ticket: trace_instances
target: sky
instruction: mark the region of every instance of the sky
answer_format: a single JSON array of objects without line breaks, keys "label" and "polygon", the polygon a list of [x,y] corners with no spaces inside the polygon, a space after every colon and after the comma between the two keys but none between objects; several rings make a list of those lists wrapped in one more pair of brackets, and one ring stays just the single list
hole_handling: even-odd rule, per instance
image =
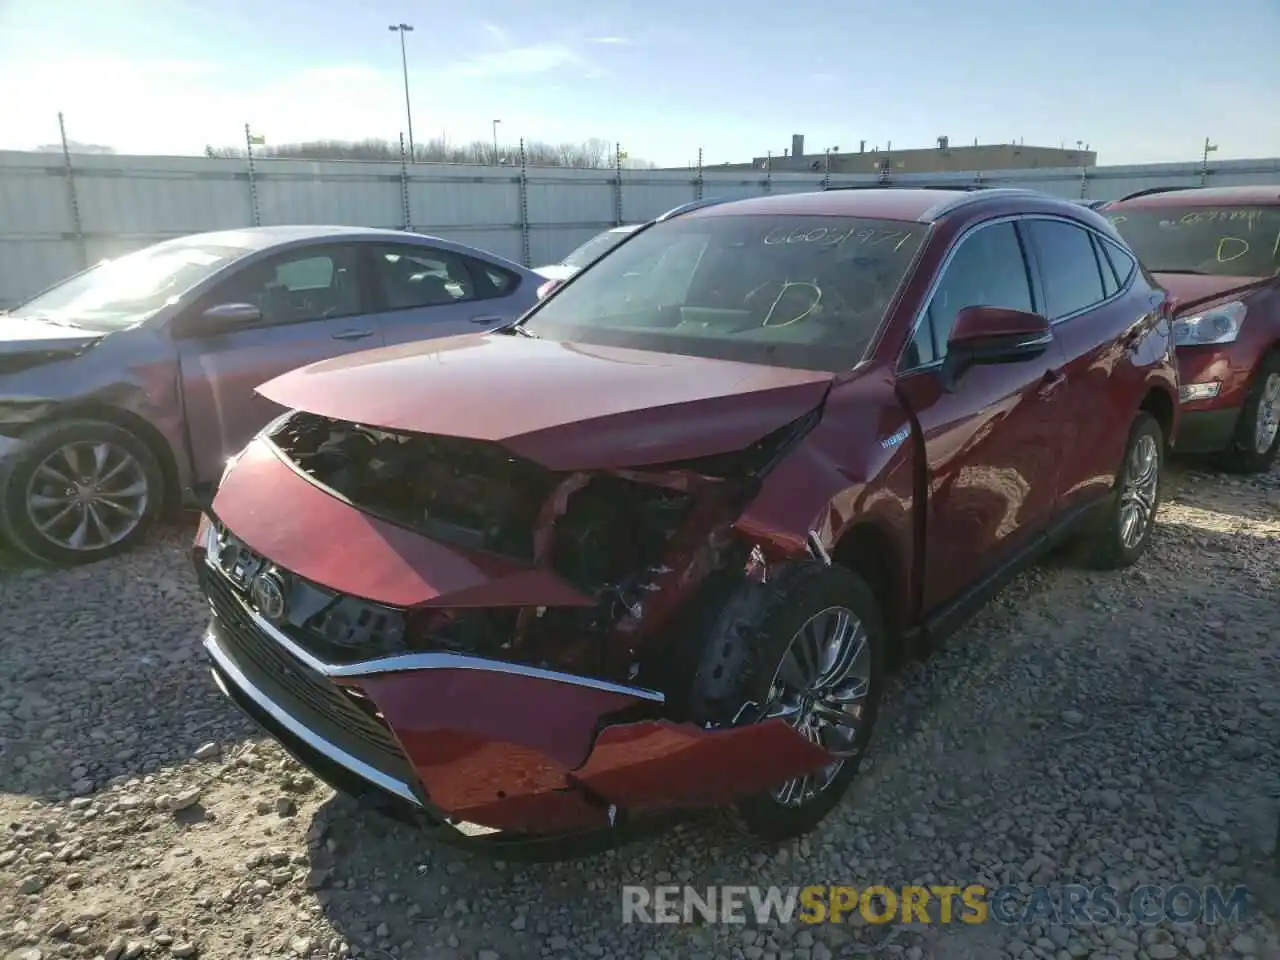
[{"label": "sky", "polygon": [[245,122],[272,144],[314,139],[396,139],[406,127],[399,37],[387,26],[407,21],[408,66],[415,138],[491,141],[496,118],[500,140],[582,141],[593,136],[620,143],[629,156],[671,166],[691,163],[702,147],[706,164],[745,160],[789,147],[791,134],[804,133],[810,154],[831,147],[925,147],[946,134],[954,144],[1022,142],[1049,146],[1086,141],[1104,164],[1198,159],[1206,136],[1220,147],[1213,158],[1280,157],[1280,0],[1075,0],[1071,2],[912,0],[895,5],[861,0],[539,0],[0,0],[0,149],[29,149],[58,142],[57,112],[64,112],[68,138],[128,153],[185,154],[243,143]]}]

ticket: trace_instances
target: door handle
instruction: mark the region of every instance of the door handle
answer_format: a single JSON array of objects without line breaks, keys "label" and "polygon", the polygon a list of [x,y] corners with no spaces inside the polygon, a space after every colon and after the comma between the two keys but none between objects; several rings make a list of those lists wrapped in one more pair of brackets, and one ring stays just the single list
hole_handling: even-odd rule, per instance
[{"label": "door handle", "polygon": [[484,315],[471,318],[471,322],[475,324],[500,324],[506,321],[507,318],[499,315]]},{"label": "door handle", "polygon": [[375,331],[367,329],[353,329],[341,331],[333,334],[331,338],[346,341],[351,341],[363,339],[372,336]]},{"label": "door handle", "polygon": [[1036,395],[1041,399],[1049,399],[1059,391],[1067,382],[1067,378],[1061,369],[1046,371]]}]

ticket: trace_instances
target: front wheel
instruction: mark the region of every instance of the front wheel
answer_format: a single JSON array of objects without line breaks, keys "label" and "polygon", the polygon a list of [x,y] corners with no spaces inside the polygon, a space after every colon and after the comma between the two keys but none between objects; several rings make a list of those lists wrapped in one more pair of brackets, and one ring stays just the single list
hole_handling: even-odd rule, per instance
[{"label": "front wheel", "polygon": [[1220,464],[1224,469],[1238,473],[1258,473],[1267,471],[1276,460],[1280,447],[1280,351],[1273,351],[1263,359],[1241,413],[1230,448],[1220,456]]},{"label": "front wheel", "polygon": [[767,792],[744,798],[735,807],[748,833],[769,842],[789,839],[812,831],[838,803],[856,775],[877,716],[883,686],[885,635],[882,618],[873,594],[864,581],[845,567],[808,564],[759,589],[769,591],[761,603],[728,604],[710,637],[694,681],[693,712],[697,721],[727,722],[751,704],[760,723],[780,717],[802,736],[830,752],[831,762],[818,771],[788,781]]},{"label": "front wheel", "polygon": [[116,424],[92,420],[68,420],[40,426],[24,437],[21,447],[0,465],[0,530],[12,543],[37,561],[60,566],[78,565],[108,558],[129,548],[142,539],[157,520],[163,501],[163,476],[155,455],[140,438]]}]

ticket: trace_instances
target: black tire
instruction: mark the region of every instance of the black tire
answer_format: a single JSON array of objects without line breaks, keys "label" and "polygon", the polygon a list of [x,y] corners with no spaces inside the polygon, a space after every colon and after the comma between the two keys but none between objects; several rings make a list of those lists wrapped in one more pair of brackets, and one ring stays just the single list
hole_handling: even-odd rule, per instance
[{"label": "black tire", "polygon": [[[1077,542],[1076,556],[1083,565],[1096,569],[1121,569],[1132,565],[1149,549],[1163,491],[1165,452],[1165,437],[1159,424],[1151,414],[1140,412],[1132,424],[1112,493],[1091,517],[1084,532]],[[1140,446],[1147,450],[1148,441],[1154,443],[1155,475],[1150,510],[1140,535],[1134,542],[1125,543],[1125,524],[1126,485],[1131,479],[1131,461]]]},{"label": "black tire", "polygon": [[738,817],[748,834],[773,843],[811,832],[839,802],[857,773],[877,717],[884,681],[886,636],[881,612],[870,588],[859,576],[844,567],[807,563],[775,577],[766,585],[744,585],[731,595],[715,617],[693,681],[689,705],[690,719],[702,726],[744,722],[743,705],[767,704],[772,684],[793,638],[808,621],[830,607],[842,607],[852,612],[865,628],[869,660],[869,682],[852,750],[828,784],[798,806],[787,806],[771,791],[744,798],[735,805]]},{"label": "black tire", "polygon": [[1257,450],[1256,433],[1264,395],[1272,378],[1280,378],[1280,350],[1272,350],[1261,362],[1255,374],[1250,391],[1243,406],[1230,447],[1216,458],[1218,467],[1229,472],[1243,474],[1261,473],[1269,470],[1276,460],[1280,447],[1280,430],[1273,438],[1269,447],[1263,451]]},{"label": "black tire", "polygon": [[[155,455],[144,441],[119,425],[103,421],[75,419],[55,422],[37,427],[24,436],[20,448],[0,464],[0,534],[32,559],[52,566],[74,566],[99,561],[126,551],[145,538],[163,510],[165,497],[163,473]],[[100,546],[91,541],[84,549],[74,549],[54,542],[38,529],[28,510],[28,496],[35,473],[46,459],[71,444],[106,444],[132,459],[146,483],[146,496],[137,502],[140,518],[117,540],[111,542],[103,537]]]}]

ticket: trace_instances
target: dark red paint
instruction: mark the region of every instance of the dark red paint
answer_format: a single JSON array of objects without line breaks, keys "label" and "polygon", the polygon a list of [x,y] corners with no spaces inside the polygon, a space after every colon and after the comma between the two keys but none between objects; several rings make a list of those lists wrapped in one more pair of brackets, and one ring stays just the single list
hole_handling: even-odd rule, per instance
[{"label": "dark red paint", "polygon": [[[1182,385],[1220,383],[1218,395],[1208,399],[1189,399],[1181,404],[1182,411],[1192,423],[1204,416],[1222,415],[1225,429],[1216,429],[1208,436],[1188,431],[1188,442],[1179,448],[1194,453],[1218,453],[1231,442],[1233,422],[1244,406],[1265,358],[1280,353],[1280,233],[1257,236],[1258,230],[1248,234],[1270,252],[1271,272],[1260,276],[1234,276],[1212,273],[1204,275],[1160,272],[1160,263],[1148,263],[1155,281],[1170,294],[1174,313],[1179,317],[1192,316],[1229,301],[1243,302],[1247,310],[1238,337],[1230,343],[1209,345],[1189,344],[1176,347],[1180,378]],[[1280,215],[1280,186],[1272,184],[1168,191],[1113,203],[1104,208],[1106,216],[1120,220],[1130,211],[1174,211],[1174,218],[1185,210],[1265,210]],[[1224,226],[1223,235],[1240,233],[1239,226]],[[1136,252],[1142,257],[1144,250],[1135,245]]]},{"label": "dark red paint", "polygon": [[[1075,505],[1096,501],[1111,488],[1131,421],[1144,406],[1159,411],[1167,436],[1177,431],[1177,383],[1163,293],[1142,282],[1090,312],[1051,327],[1044,318],[1000,310],[974,311],[955,333],[972,341],[1050,332],[1053,341],[1032,358],[972,366],[949,385],[938,368],[906,370],[900,362],[912,327],[951,248],[967,229],[990,219],[1036,215],[1066,219],[1122,242],[1106,219],[1075,204],[1020,192],[996,192],[944,210],[958,195],[949,191],[884,190],[777,196],[697,210],[688,217],[814,213],[929,220],[929,238],[861,365],[837,375],[511,336],[477,336],[381,350],[298,369],[259,388],[273,402],[387,429],[487,439],[558,471],[613,471],[648,466],[652,482],[693,490],[699,504],[671,544],[657,588],[639,616],[620,618],[608,636],[564,637],[565,651],[585,643],[606,647],[617,685],[628,685],[627,663],[663,637],[662,626],[692,599],[725,544],[758,547],[764,566],[807,557],[810,532],[837,562],[862,563],[882,575],[881,598],[895,641],[968,592]],[[643,700],[642,691],[607,693],[565,680],[512,674],[495,660],[492,670],[407,669],[357,678],[403,746],[431,803],[457,818],[505,829],[540,833],[605,823],[609,803],[631,813],[668,806],[719,804],[822,767],[831,758],[779,722],[707,731],[682,723],[672,707]],[[394,604],[552,606],[584,602],[541,561],[531,568],[466,554],[367,516],[302,479],[260,442],[232,469],[213,503],[219,518],[256,551],[331,588]],[[724,485],[671,462],[739,450],[821,406],[818,423],[768,473],[745,507],[721,496]],[[552,502],[539,522],[552,530],[561,509]]]}]

